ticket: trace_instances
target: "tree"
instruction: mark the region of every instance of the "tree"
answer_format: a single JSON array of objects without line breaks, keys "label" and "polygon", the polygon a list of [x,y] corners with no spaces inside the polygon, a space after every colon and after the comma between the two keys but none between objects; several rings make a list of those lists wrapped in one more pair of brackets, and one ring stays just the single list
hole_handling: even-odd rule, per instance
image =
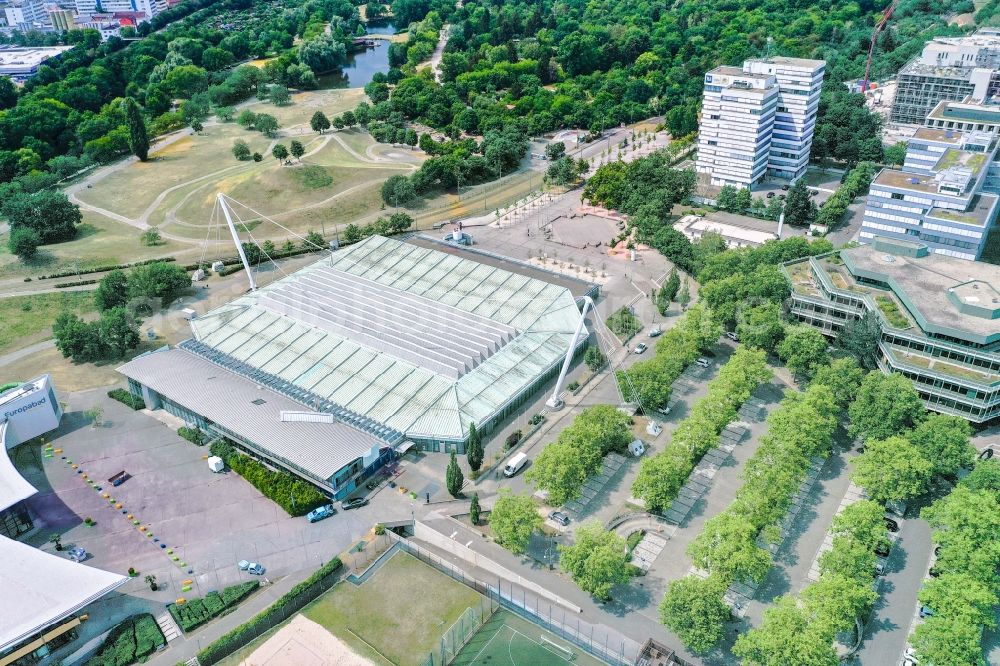
[{"label": "tree", "polygon": [[668,308],[670,303],[676,298],[680,287],[680,277],[675,265],[671,270],[667,280],[663,285],[659,291],[657,305],[663,315]]},{"label": "tree", "polygon": [[415,188],[411,179],[401,174],[396,174],[391,176],[382,184],[380,192],[383,202],[388,206],[404,206],[414,200],[417,195]]},{"label": "tree", "polygon": [[82,215],[78,207],[69,201],[64,193],[48,190],[43,190],[31,194],[23,193],[10,195],[6,201],[0,202],[0,212],[7,218],[11,231],[21,228],[32,228],[38,235],[41,245],[69,240],[76,235],[78,225],[82,220]]},{"label": "tree", "polygon": [[918,595],[920,603],[932,609],[935,615],[957,618],[962,618],[970,624],[994,626],[993,607],[1000,603],[996,592],[982,581],[964,572],[946,572],[937,577],[932,577],[925,581]]},{"label": "tree", "polygon": [[124,307],[128,303],[130,288],[128,277],[123,270],[114,270],[103,277],[94,293],[95,305],[99,311],[104,311],[119,307]]},{"label": "tree", "polygon": [[481,510],[478,493],[474,493],[470,503],[470,522],[474,525],[478,525],[481,518]]},{"label": "tree", "polygon": [[525,552],[531,535],[541,527],[543,521],[530,497],[522,495],[515,495],[507,488],[502,488],[489,516],[489,523],[492,531],[498,543],[517,555]]},{"label": "tree", "polygon": [[869,496],[877,502],[904,501],[920,494],[925,490],[931,474],[932,466],[921,454],[919,450],[905,438],[897,435],[883,440],[869,439],[866,444],[866,450],[855,461],[855,469],[851,478],[866,490]]},{"label": "tree", "polygon": [[556,141],[546,145],[545,152],[546,157],[551,161],[556,161],[563,157],[566,151],[565,144],[561,141]]},{"label": "tree", "polygon": [[272,154],[277,161],[282,162],[287,159],[289,155],[289,151],[284,145],[279,143],[275,145],[272,149]]},{"label": "tree", "polygon": [[237,123],[241,126],[247,129],[251,129],[255,127],[257,120],[257,114],[247,108],[241,112],[237,118]]},{"label": "tree", "polygon": [[925,408],[911,380],[900,374],[886,375],[874,369],[863,380],[854,401],[849,408],[851,423],[849,431],[852,437],[861,438],[863,442],[872,439],[885,439],[917,426],[925,417]]},{"label": "tree", "polygon": [[300,141],[296,140],[292,140],[290,143],[290,152],[291,156],[297,160],[301,160],[301,158],[305,153],[304,147]]},{"label": "tree", "polygon": [[356,118],[352,110],[348,110],[343,113],[342,118],[345,126],[350,127],[354,126],[357,122]]},{"label": "tree", "polygon": [[727,586],[726,582],[718,576],[712,575],[706,578],[687,576],[670,582],[659,608],[661,622],[678,635],[687,647],[697,653],[705,653],[712,649],[722,638],[725,624],[730,618],[730,610],[722,598]]},{"label": "tree", "polygon": [[853,629],[858,621],[879,597],[870,584],[860,584],[857,580],[837,574],[824,574],[813,584],[808,586],[802,591],[801,600],[806,612],[812,618],[811,625],[818,632],[832,638],[835,634]]},{"label": "tree", "polygon": [[313,115],[310,121],[310,125],[313,130],[321,134],[331,127],[328,117],[321,111],[316,111]]},{"label": "tree", "polygon": [[767,352],[774,352],[786,333],[780,304],[768,302],[737,312],[737,325],[736,330],[741,342],[745,345],[761,349]]},{"label": "tree", "polygon": [[277,119],[271,115],[262,113],[256,115],[254,125],[255,128],[266,136],[273,138],[280,126]]},{"label": "tree", "polygon": [[162,243],[162,237],[159,229],[155,227],[151,227],[143,232],[140,236],[140,241],[142,245],[149,247],[157,246]]},{"label": "tree", "polygon": [[561,568],[572,577],[579,587],[601,601],[610,599],[610,591],[614,586],[628,582],[630,575],[626,559],[627,547],[625,539],[614,532],[604,530],[601,524],[595,521],[581,526],[575,531],[573,544],[559,547],[559,563]]},{"label": "tree", "polygon": [[279,85],[273,85],[269,88],[268,95],[270,102],[276,106],[284,106],[290,103],[291,99],[291,95],[287,87]]},{"label": "tree", "polygon": [[871,500],[862,499],[845,506],[834,518],[830,530],[831,534],[847,536],[858,542],[866,549],[873,552],[878,549],[889,545],[884,519],[884,509],[882,505]]},{"label": "tree", "polygon": [[788,191],[784,206],[785,222],[794,226],[805,226],[814,220],[816,215],[816,206],[812,201],[803,179],[799,179]]},{"label": "tree", "polygon": [[686,309],[691,300],[691,296],[687,278],[685,277],[679,294],[676,301],[681,305],[683,311]]},{"label": "tree", "polygon": [[718,573],[727,580],[745,582],[762,580],[771,566],[771,558],[769,552],[757,545],[758,528],[741,515],[728,511],[719,514],[706,522],[701,533],[688,545],[687,552],[697,567],[714,573]]},{"label": "tree", "polygon": [[262,154],[258,152],[254,152],[252,155],[252,160],[257,163],[262,162],[263,158]]},{"label": "tree", "polygon": [[0,76],[0,110],[7,109],[16,106],[18,97],[17,89],[10,78],[6,76]]},{"label": "tree", "polygon": [[326,247],[326,243],[322,235],[314,230],[311,230],[307,233],[302,245],[304,249],[322,249]]},{"label": "tree", "polygon": [[904,164],[906,154],[908,146],[907,142],[903,141],[900,141],[885,149],[884,150],[884,160],[889,164],[901,166]]},{"label": "tree", "polygon": [[831,390],[838,405],[841,409],[845,409],[853,402],[865,374],[853,358],[837,358],[826,365],[822,365],[817,368],[811,381],[810,385],[817,384],[825,385]]},{"label": "tree", "polygon": [[829,362],[827,350],[828,343],[822,333],[808,325],[789,326],[785,331],[784,338],[777,348],[777,353],[796,377],[807,379],[811,377],[817,368]]},{"label": "tree", "polygon": [[961,468],[971,468],[975,461],[976,450],[971,444],[972,429],[968,421],[960,417],[940,414],[934,414],[929,416],[907,436],[920,452],[923,458],[931,463],[933,474],[951,478],[955,477]]},{"label": "tree", "polygon": [[982,627],[968,622],[962,617],[948,617],[941,615],[935,615],[926,618],[916,626],[910,641],[921,663],[934,664],[982,664],[983,653],[982,644]]},{"label": "tree", "polygon": [[23,261],[28,261],[36,256],[38,248],[41,243],[41,238],[37,231],[31,228],[21,227],[13,229],[10,233],[8,239],[8,248],[11,253],[17,256]]},{"label": "tree", "polygon": [[474,423],[470,423],[468,442],[466,446],[466,450],[467,458],[470,468],[474,473],[479,471],[482,465],[484,457],[484,451],[481,436]]},{"label": "tree", "polygon": [[974,491],[985,491],[993,495],[1000,503],[1000,460],[993,458],[991,459],[978,461],[972,471],[959,482],[964,487]]},{"label": "tree", "polygon": [[452,450],[449,463],[446,470],[446,488],[453,497],[457,497],[461,496],[464,483],[464,476],[458,464],[455,452]]},{"label": "tree", "polygon": [[654,456],[643,458],[636,478],[631,489],[633,495],[643,501],[647,510],[654,512],[661,512],[668,507],[686,481],[693,465],[689,452],[682,447],[668,447],[662,452]]},{"label": "tree", "polygon": [[585,481],[600,468],[601,457],[599,448],[591,442],[580,443],[561,439],[546,446],[533,462],[525,478],[547,493],[547,502],[554,506],[559,506],[579,497]]},{"label": "tree", "polygon": [[235,158],[242,161],[247,160],[251,158],[251,151],[248,144],[243,139],[237,139],[232,146],[232,152]]},{"label": "tree", "polygon": [[342,65],[346,60],[346,49],[343,43],[336,41],[331,35],[324,35],[303,43],[298,52],[299,61],[317,74],[324,74]]},{"label": "tree", "polygon": [[129,296],[150,299],[158,298],[166,305],[183,291],[190,287],[190,278],[182,267],[171,263],[163,262],[155,262],[134,268],[129,275]]},{"label": "tree", "polygon": [[845,323],[837,337],[836,344],[842,349],[853,356],[864,369],[873,369],[877,367],[877,359],[879,354],[878,345],[881,338],[881,325],[877,316],[871,310],[866,310],[863,316],[859,319],[849,321]]},{"label": "tree", "polygon": [[137,348],[141,339],[138,330],[138,324],[130,312],[123,307],[116,307],[103,312],[98,322],[98,333],[103,353],[101,357],[122,358],[129,350]]},{"label": "tree", "polygon": [[584,361],[588,368],[593,372],[597,372],[606,365],[607,361],[606,356],[601,351],[599,347],[593,345],[589,345],[584,355]]},{"label": "tree", "polygon": [[830,636],[811,623],[809,617],[793,596],[786,595],[779,598],[772,607],[766,610],[761,625],[739,636],[733,648],[733,654],[740,658],[746,666],[786,666],[791,663],[800,666],[836,666],[839,662],[837,653]]},{"label": "tree", "polygon": [[234,108],[231,106],[219,106],[215,108],[215,117],[221,122],[231,122],[234,117]]},{"label": "tree", "polygon": [[716,205],[723,210],[731,212],[740,212],[736,210],[737,188],[731,185],[726,185],[721,188],[716,200]]},{"label": "tree", "polygon": [[128,129],[128,142],[131,152],[143,162],[148,160],[149,141],[144,120],[136,102],[132,97],[127,97],[123,104],[126,124]]},{"label": "tree", "polygon": [[195,119],[191,124],[191,128],[196,134],[200,134],[204,128],[201,122]]},{"label": "tree", "polygon": [[146,575],[144,580],[149,586],[151,591],[157,591],[158,587],[157,582],[157,577],[153,574]]}]

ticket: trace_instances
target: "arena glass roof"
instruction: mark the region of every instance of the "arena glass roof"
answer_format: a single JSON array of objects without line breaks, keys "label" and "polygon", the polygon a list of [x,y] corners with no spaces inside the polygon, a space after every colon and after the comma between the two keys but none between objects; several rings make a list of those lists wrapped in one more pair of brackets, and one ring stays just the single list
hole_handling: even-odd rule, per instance
[{"label": "arena glass roof", "polygon": [[469,259],[375,235],[191,321],[195,340],[251,367],[412,438],[464,440],[470,421],[480,424],[495,414],[564,357],[581,313],[569,289]]}]

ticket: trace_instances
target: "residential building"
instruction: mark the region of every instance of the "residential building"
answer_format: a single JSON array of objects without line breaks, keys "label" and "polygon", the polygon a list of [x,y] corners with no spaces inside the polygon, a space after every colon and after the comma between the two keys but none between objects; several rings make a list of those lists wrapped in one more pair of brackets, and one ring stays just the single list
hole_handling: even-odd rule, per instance
[{"label": "residential building", "polygon": [[898,372],[911,379],[929,410],[961,416],[976,424],[996,422],[1000,417],[1000,267],[980,262],[968,262],[930,252],[925,244],[877,237],[875,243],[787,263],[783,268],[792,285],[791,312],[801,321],[816,327],[828,336],[836,337],[847,322],[858,319],[866,312],[875,313],[881,327],[877,363],[882,372]]},{"label": "residential building", "polygon": [[62,8],[56,5],[49,5],[47,9],[49,20],[53,28],[58,31],[67,31],[76,29],[74,10]]},{"label": "residential building", "polygon": [[[338,499],[347,495],[397,453],[414,446],[425,451],[464,453],[471,423],[487,435],[529,401],[560,370],[581,320],[576,298],[596,292],[596,286],[521,263],[417,237],[404,242],[375,235],[190,321],[193,337],[174,348],[141,355],[118,369],[150,409],[161,408],[208,432],[228,437],[245,451],[291,471]],[[587,342],[584,334],[573,351],[582,352]]]},{"label": "residential building", "polygon": [[961,101],[969,98],[981,102],[993,100],[1000,91],[1000,28],[982,28],[972,35],[961,37],[937,37],[926,44],[922,52],[903,67],[897,75],[897,89],[890,113],[890,122],[902,124],[921,124],[940,101]]},{"label": "residential building", "polygon": [[776,109],[768,163],[769,176],[794,182],[804,175],[808,165],[825,69],[825,61],[784,57],[772,57],[766,59],[746,61],[744,70],[754,73],[763,73],[775,76],[779,90],[778,105]]},{"label": "residential building", "polygon": [[699,135],[696,168],[698,172],[710,174],[712,185],[721,186],[749,187],[765,179],[778,97],[777,79],[772,75],[747,73],[737,67],[721,66],[705,74],[703,107]]},{"label": "residential building", "polygon": [[51,47],[14,47],[6,48],[0,47],[0,76],[6,76],[18,82],[22,82],[35,75],[41,65],[51,58],[57,57],[72,47],[66,46],[55,46]]},{"label": "residential building", "polygon": [[705,75],[703,104],[698,147],[697,172],[709,174],[711,186],[752,187],[769,176],[790,181],[796,180],[804,174],[808,164],[825,66],[824,61],[779,57],[746,61],[741,68],[725,66],[716,68]]},{"label": "residential building", "polygon": [[7,25],[22,31],[37,29],[44,29],[50,27],[49,18],[43,0],[14,0],[4,9]]},{"label": "residential building", "polygon": [[997,157],[997,134],[978,131],[965,133],[925,127],[917,130],[909,143],[903,170],[884,169],[877,174],[870,187],[859,237],[864,244],[880,236],[923,243],[931,252],[969,260],[979,259],[985,247],[986,240],[998,214],[997,189],[987,187],[991,164]]},{"label": "residential building", "polygon": [[76,9],[79,16],[88,19],[96,14],[113,14],[119,12],[138,12],[144,14],[146,20],[167,9],[166,0],[76,0]]}]

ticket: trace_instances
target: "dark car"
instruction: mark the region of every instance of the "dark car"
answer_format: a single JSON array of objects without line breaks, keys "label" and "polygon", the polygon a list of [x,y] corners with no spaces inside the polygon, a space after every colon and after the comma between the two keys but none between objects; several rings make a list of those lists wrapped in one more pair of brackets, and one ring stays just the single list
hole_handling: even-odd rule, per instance
[{"label": "dark car", "polygon": [[936,566],[934,566],[930,568],[928,573],[932,578],[936,578],[942,574],[941,570]]},{"label": "dark car", "polygon": [[891,546],[889,545],[880,545],[874,551],[877,556],[882,557],[886,557],[889,555]]},{"label": "dark car", "polygon": [[562,512],[558,511],[552,511],[548,517],[555,522],[565,527],[571,522],[569,516]]},{"label": "dark car", "polygon": [[899,524],[894,520],[885,516],[885,523],[886,527],[889,531],[894,533],[899,531]]},{"label": "dark car", "polygon": [[784,184],[780,186],[782,190],[786,191],[790,189],[790,187],[788,184]]},{"label": "dark car", "polygon": [[978,456],[979,460],[987,460],[993,457],[995,451],[991,448],[987,448],[980,452]]},{"label": "dark car", "polygon": [[369,500],[366,498],[355,498],[353,499],[347,500],[341,503],[341,508],[344,510],[349,510],[359,508],[365,506],[369,504]]},{"label": "dark car", "polygon": [[775,196],[775,192],[771,191],[769,192],[767,192],[766,197],[767,198],[769,199],[774,197]]},{"label": "dark car", "polygon": [[941,546],[939,545],[935,547],[934,552],[934,556],[936,557],[940,556]]}]

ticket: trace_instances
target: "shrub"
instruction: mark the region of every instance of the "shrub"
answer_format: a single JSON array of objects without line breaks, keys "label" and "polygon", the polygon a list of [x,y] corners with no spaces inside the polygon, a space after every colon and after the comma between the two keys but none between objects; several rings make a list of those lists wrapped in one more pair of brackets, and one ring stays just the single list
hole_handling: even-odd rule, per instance
[{"label": "shrub", "polygon": [[203,666],[210,666],[218,662],[236,650],[244,646],[298,611],[332,586],[336,580],[336,574],[343,564],[337,557],[322,566],[306,580],[299,584],[258,615],[219,638],[197,654],[198,660]]},{"label": "shrub", "polygon": [[607,327],[617,336],[622,340],[626,341],[636,334],[642,327],[641,323],[629,309],[623,307],[607,318],[606,323]]},{"label": "shrub", "polygon": [[183,438],[199,446],[204,445],[205,441],[205,433],[198,428],[179,427],[176,433]]},{"label": "shrub", "polygon": [[127,390],[119,388],[115,388],[107,392],[108,397],[112,398],[130,407],[134,410],[140,410],[145,408],[145,404],[142,398],[135,396]]},{"label": "shrub", "polygon": [[151,614],[141,614],[128,617],[113,628],[95,655],[87,662],[88,666],[125,666],[143,659],[167,642]]},{"label": "shrub", "polygon": [[239,474],[269,498],[280,506],[291,516],[302,516],[318,506],[328,503],[328,498],[311,484],[284,470],[275,470],[248,456],[239,453],[231,444],[219,441],[211,446],[211,453],[223,459],[228,467]]},{"label": "shrub", "polygon": [[207,593],[205,597],[190,599],[183,605],[172,604],[168,606],[169,612],[183,631],[188,632],[210,620],[236,605],[258,588],[259,582],[254,580],[225,588],[221,594],[215,590]]},{"label": "shrub", "polygon": [[580,386],[579,382],[575,381],[571,382],[567,385],[567,390],[571,391],[576,391]]}]

